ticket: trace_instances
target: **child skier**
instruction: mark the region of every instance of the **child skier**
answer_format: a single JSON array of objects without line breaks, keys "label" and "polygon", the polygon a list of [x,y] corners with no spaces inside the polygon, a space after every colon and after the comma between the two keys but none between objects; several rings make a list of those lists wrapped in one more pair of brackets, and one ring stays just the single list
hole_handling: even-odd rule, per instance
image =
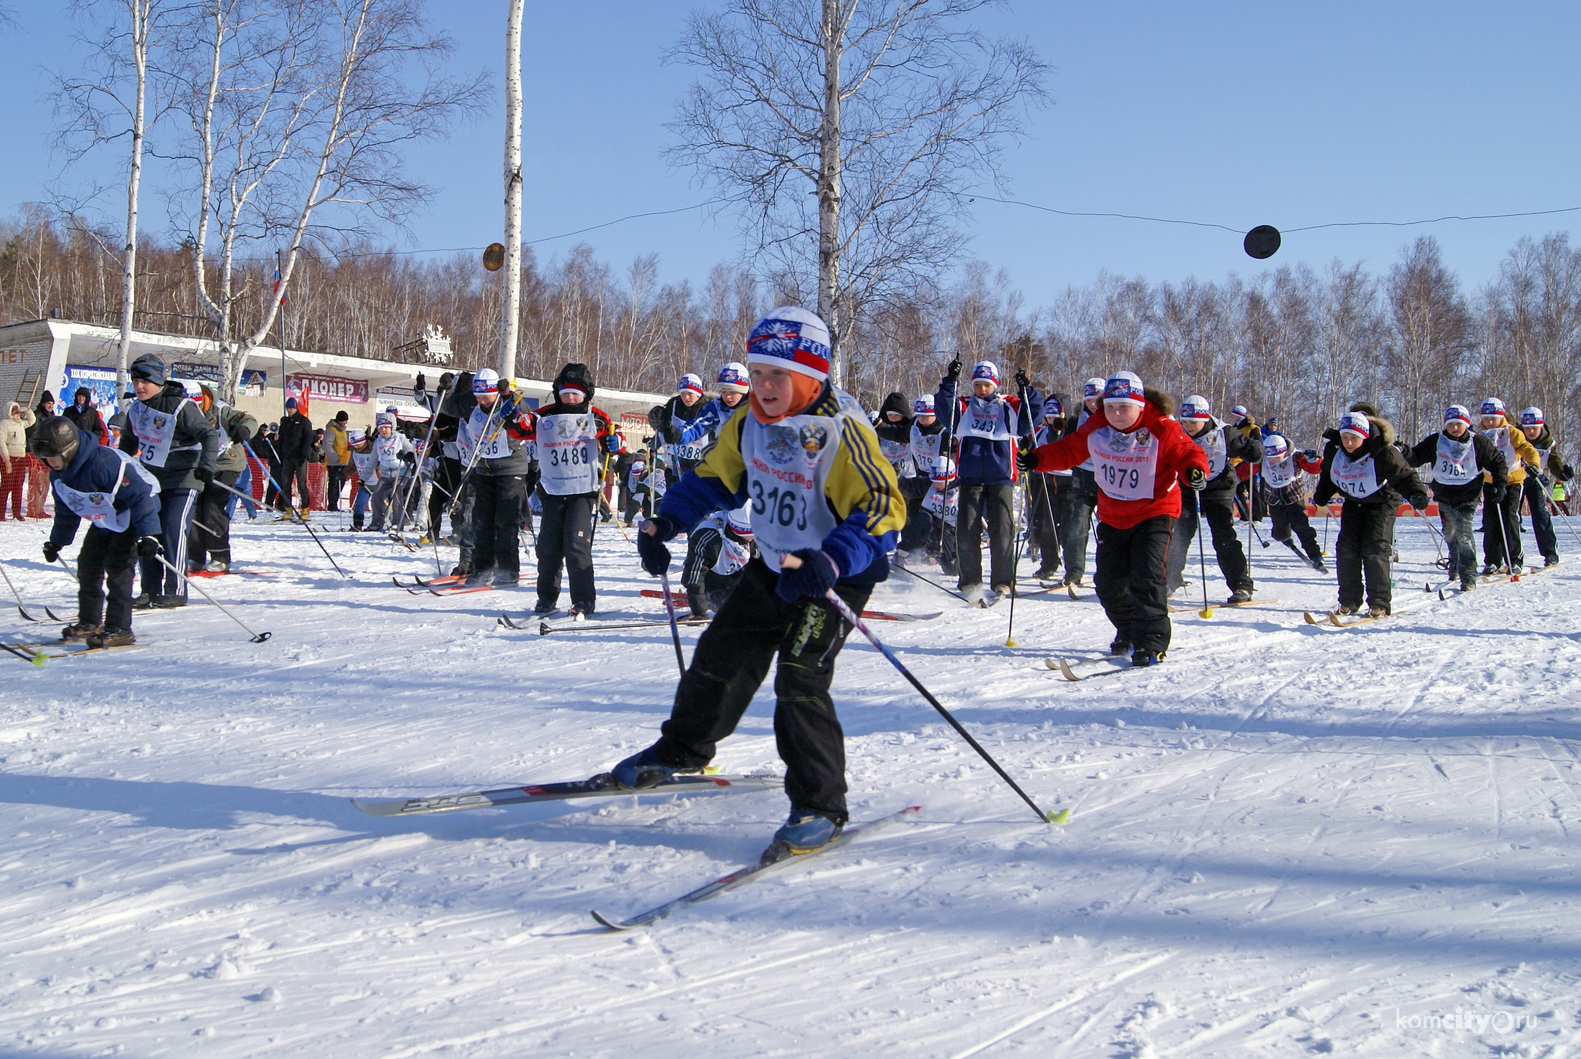
[{"label": "child skier", "polygon": [[1105,381],[1101,415],[1094,414],[1076,432],[1050,444],[1022,451],[1017,458],[1022,471],[1046,473],[1074,467],[1091,457],[1098,487],[1098,540],[1094,581],[1098,597],[1117,633],[1110,653],[1131,653],[1132,666],[1149,666],[1162,661],[1171,637],[1165,582],[1165,562],[1173,527],[1182,507],[1180,480],[1199,491],[1207,484],[1208,458],[1172,417],[1170,400],[1158,391],[1145,390],[1138,375],[1123,370]]},{"label": "child skier", "polygon": [[1520,512],[1527,466],[1537,467],[1539,456],[1523,433],[1509,425],[1503,401],[1489,397],[1480,408],[1480,432],[1488,437],[1504,456],[1507,470],[1507,483],[1502,489],[1495,486],[1490,473],[1485,474],[1483,531],[1484,535],[1484,576],[1492,576],[1502,569],[1518,574],[1524,565]]},{"label": "child skier", "polygon": [[[1264,446],[1257,432],[1232,427],[1212,416],[1207,398],[1193,394],[1182,403],[1178,417],[1185,434],[1204,451],[1208,460],[1208,483],[1199,495],[1202,517],[1207,521],[1219,568],[1231,591],[1227,606],[1252,602],[1254,585],[1249,575],[1245,553],[1235,530],[1235,504],[1238,464],[1256,464],[1264,458]],[[1167,581],[1171,592],[1181,587],[1191,539],[1197,534],[1198,505],[1183,504],[1176,538],[1172,541]]]},{"label": "child skier", "polygon": [[1272,538],[1296,550],[1292,535],[1298,538],[1313,569],[1325,574],[1327,570],[1317,537],[1305,513],[1306,495],[1303,473],[1320,473],[1322,465],[1315,452],[1296,452],[1285,437],[1276,433],[1264,436],[1263,443],[1262,477],[1269,491],[1268,504],[1272,522]]},{"label": "child skier", "polygon": [[1559,554],[1550,510],[1551,488],[1547,480],[1569,481],[1575,472],[1564,460],[1545,422],[1542,409],[1534,406],[1522,409],[1519,422],[1523,433],[1538,455],[1537,468],[1528,472],[1524,485],[1524,493],[1531,516],[1534,535],[1544,559],[1545,567],[1559,564]]},{"label": "child skier", "polygon": [[847,820],[843,735],[829,691],[847,628],[823,594],[831,588],[854,610],[860,611],[874,585],[888,577],[886,554],[894,546],[905,515],[898,482],[859,403],[829,385],[829,331],[823,320],[804,308],[780,307],[758,322],[746,344],[752,379],[751,414],[733,416],[699,465],[668,490],[655,517],[644,524],[637,542],[645,570],[656,576],[667,570],[670,554],[664,543],[719,509],[751,503],[751,523],[759,553],[700,638],[657,743],[617,764],[612,773],[620,787],[640,790],[681,771],[701,769],[713,758],[718,741],[733,731],[777,653],[775,728],[792,809],[763,856],[766,863],[819,848],[838,836]]},{"label": "child skier", "polygon": [[930,488],[920,505],[931,517],[939,521],[944,527],[940,560],[942,572],[947,576],[954,576],[957,572],[955,544],[955,530],[957,522],[959,498],[958,480],[954,461],[947,456],[935,457],[929,473]]},{"label": "child skier", "polygon": [[1348,412],[1341,418],[1339,428],[1325,431],[1326,444],[1313,503],[1324,506],[1336,493],[1345,494],[1336,544],[1336,569],[1339,586],[1337,614],[1354,614],[1360,610],[1365,595],[1370,617],[1383,617],[1392,611],[1391,566],[1395,520],[1402,494],[1419,514],[1428,506],[1427,489],[1395,445],[1394,429],[1386,420],[1360,412]]},{"label": "child skier", "polygon": [[1411,450],[1409,461],[1413,466],[1432,465],[1432,492],[1437,502],[1448,556],[1447,576],[1451,579],[1458,577],[1462,590],[1475,589],[1477,582],[1477,566],[1472,537],[1472,526],[1484,488],[1485,476],[1496,491],[1504,491],[1507,481],[1507,465],[1503,454],[1488,436],[1471,431],[1471,413],[1464,406],[1452,405],[1445,411],[1441,430],[1427,436]]},{"label": "child skier", "polygon": [[[155,563],[162,554],[159,481],[128,454],[99,444],[99,439],[80,430],[64,417],[52,417],[37,425],[32,442],[32,453],[50,468],[52,488],[57,500],[52,531],[42,550],[49,563],[74,539],[79,523],[85,518],[90,524],[78,557],[78,620],[62,629],[62,640],[85,640],[91,649],[135,644],[132,628],[132,589],[134,562],[138,557]],[[108,610],[104,597],[108,583]]]}]

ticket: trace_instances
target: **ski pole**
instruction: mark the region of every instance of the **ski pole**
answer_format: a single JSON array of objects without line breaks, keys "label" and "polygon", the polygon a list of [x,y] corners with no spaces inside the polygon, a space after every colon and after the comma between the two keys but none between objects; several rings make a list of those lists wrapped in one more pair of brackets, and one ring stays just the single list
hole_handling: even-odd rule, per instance
[{"label": "ski pole", "polygon": [[[304,518],[292,507],[292,512],[297,514],[297,521],[309,534],[315,541],[331,563],[335,570],[344,577],[349,579],[349,576],[337,564],[323,543]],[[211,484],[218,486],[222,489],[241,497],[247,496],[236,489],[215,479]],[[276,483],[276,490],[280,487]],[[269,481],[273,482],[272,476]]]},{"label": "ski pole", "polygon": [[[318,545],[337,572],[344,578],[350,579],[348,574],[340,568],[321,540],[308,524],[304,513],[296,508],[290,501],[290,494],[281,490],[279,483],[275,481],[261,460],[255,454],[247,443],[243,441],[242,446],[264,470],[265,475],[275,487],[278,494],[286,498],[287,510],[296,515],[298,523],[305,529]],[[239,496],[245,496],[238,491],[221,483],[214,483]],[[250,501],[252,497],[245,497]]]},{"label": "ski pole", "polygon": [[57,553],[56,559],[77,584],[81,584],[80,578],[75,572],[63,556]]},{"label": "ski pole", "polygon": [[[1493,513],[1496,517],[1496,521],[1500,532],[1501,546],[1506,568],[1511,572],[1511,580],[1516,582],[1520,581],[1520,572],[1516,569],[1513,555],[1509,545],[1509,538],[1504,509],[1504,499],[1502,495],[1495,504]],[[1485,509],[1484,516],[1486,520],[1488,513]],[[1510,486],[1506,485],[1506,494]]]},{"label": "ski pole", "polygon": [[[1033,810],[1042,822],[1062,825],[1069,821],[1070,812],[1069,808],[1057,811],[1041,809],[1009,775],[1005,770],[911,672],[885,644],[876,637],[857,614],[831,588],[825,591],[825,597],[836,609],[846,622],[858,630],[919,692],[932,707],[936,709],[955,730]],[[801,562],[794,556],[784,556],[781,564],[795,568],[788,560],[795,560],[795,566]]]},{"label": "ski pole", "polygon": [[[969,600],[962,594],[945,586],[906,567],[897,565],[890,568],[915,578],[950,595],[955,598],[971,604],[973,601]],[[944,521],[941,516],[941,524]]]},{"label": "ski pole", "polygon": [[[426,458],[430,455],[430,444],[437,421],[439,408],[448,394],[454,389],[454,381],[447,387],[442,387],[437,391],[435,404],[431,411],[430,423],[424,439],[423,451]],[[412,492],[420,477],[415,468],[412,483],[408,488],[401,507],[401,519],[399,524],[404,530],[407,510],[410,504]]]},{"label": "ski pole", "polygon": [[[20,595],[4,568],[3,564],[0,564],[0,576],[3,576],[9,588],[17,602],[18,610],[25,619],[31,622],[39,622],[44,620],[35,617],[28,613]],[[51,620],[63,620],[54,615],[46,606],[45,612]]]},{"label": "ski pole", "polygon": [[36,667],[42,668],[48,657],[40,647],[34,654],[29,654],[18,647],[0,640],[0,647],[23,660],[31,663]]},{"label": "ski pole", "polygon": [[257,635],[239,619],[200,586],[190,581],[186,574],[178,570],[161,555],[153,556],[167,569],[174,573],[190,588],[196,590],[246,631],[252,638],[252,643],[262,643],[268,640],[272,635],[269,631]]},{"label": "ski pole", "polygon": [[1440,545],[1441,536],[1424,513],[1421,517],[1429,530],[1430,536],[1434,543],[1436,556],[1435,567],[1447,570],[1448,564],[1443,549]]},{"label": "ski pole", "polygon": [[[1015,603],[1018,595],[1017,584],[1019,577],[1019,562],[1021,553],[1022,540],[1018,532],[1015,544],[1012,571],[1010,609],[1008,622],[1006,648],[1014,648],[1018,646],[1013,639],[1013,631]],[[1023,514],[1026,509],[1023,494]],[[1019,530],[1019,520],[1014,520],[1016,523]],[[1014,494],[1011,501],[1014,508]],[[1027,530],[1030,532],[1030,523]]]},{"label": "ski pole", "polygon": [[1214,612],[1208,603],[1205,568],[1205,553],[1203,541],[1202,526],[1203,519],[1200,498],[1200,492],[1196,497],[1197,524],[1196,532],[1199,548],[1199,576],[1201,580],[1204,606],[1198,615],[1204,619],[1211,619]]},{"label": "ski pole", "polygon": [[686,672],[686,665],[679,635],[679,628],[668,576],[667,569],[661,574],[661,584],[673,643],[681,675],[683,679]]}]

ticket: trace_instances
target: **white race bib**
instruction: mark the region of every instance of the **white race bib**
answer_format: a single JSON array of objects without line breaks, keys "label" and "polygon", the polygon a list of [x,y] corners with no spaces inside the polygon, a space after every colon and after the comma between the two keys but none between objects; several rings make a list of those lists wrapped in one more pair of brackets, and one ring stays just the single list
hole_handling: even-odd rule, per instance
[{"label": "white race bib", "polygon": [[880,438],[880,448],[882,455],[893,465],[898,477],[905,478],[915,477],[915,472],[910,454],[910,447],[907,442],[899,441],[893,441]]},{"label": "white race bib", "polygon": [[1377,478],[1374,460],[1371,455],[1354,461],[1341,449],[1336,453],[1330,469],[1331,478],[1337,488],[1348,496],[1362,500],[1376,492],[1382,487]]},{"label": "white race bib", "polygon": [[676,444],[671,446],[671,451],[677,461],[683,461],[696,462],[702,459],[707,447],[708,442],[696,442],[688,444]]},{"label": "white race bib", "polygon": [[1467,431],[1463,441],[1457,441],[1442,433],[1438,437],[1435,461],[1432,468],[1433,478],[1436,483],[1448,485],[1464,485],[1480,477],[1482,473],[1477,461],[1473,434]]},{"label": "white race bib", "polygon": [[961,413],[957,426],[957,434],[962,437],[975,437],[993,441],[1010,441],[1015,437],[1006,421],[1008,416],[1016,414],[1006,401],[997,395],[986,400],[973,396],[967,400],[965,409]]},{"label": "white race bib", "polygon": [[942,442],[945,435],[942,430],[930,434],[924,432],[914,423],[911,429],[910,440],[910,451],[917,469],[925,474],[930,469],[934,461],[941,453]]},{"label": "white race bib", "polygon": [[1156,473],[1160,443],[1148,428],[1140,428],[1128,434],[1117,431],[1106,424],[1088,435],[1088,446],[1098,487],[1105,495],[1117,500],[1141,500],[1154,498]]},{"label": "white race bib", "polygon": [[1511,436],[1512,427],[1506,426],[1483,431],[1505,457],[1508,471],[1514,473],[1520,466],[1520,458],[1517,452]]},{"label": "white race bib", "polygon": [[163,469],[171,452],[201,450],[201,445],[172,446],[172,440],[180,413],[190,400],[183,398],[174,411],[169,413],[155,410],[135,399],[128,410],[129,425],[140,443],[139,458],[144,465]]},{"label": "white race bib", "polygon": [[[505,459],[511,456],[509,438],[497,417],[484,411],[480,405],[475,407],[471,415],[458,433],[458,442],[464,454],[464,460],[470,462],[476,459]],[[474,448],[478,450],[474,458],[473,453]]]},{"label": "white race bib", "polygon": [[937,517],[942,517],[946,525],[953,526],[957,524],[959,488],[951,488],[946,492],[931,488],[922,502],[922,508]]},{"label": "white race bib", "polygon": [[1207,455],[1209,462],[1207,477],[1210,481],[1219,476],[1225,469],[1227,462],[1227,441],[1224,430],[1224,422],[1212,419],[1208,428],[1192,439]]},{"label": "white race bib", "polygon": [[1291,485],[1302,473],[1297,464],[1297,457],[1294,450],[1290,450],[1283,460],[1275,461],[1266,456],[1262,464],[1262,476],[1270,489],[1278,490]]},{"label": "white race bib", "polygon": [[601,463],[598,452],[598,423],[591,411],[579,414],[559,414],[540,417],[537,422],[536,439],[539,453],[540,483],[545,493],[556,496],[578,495],[598,491],[601,477]]},{"label": "white race bib", "polygon": [[131,510],[116,511],[114,507],[114,492],[131,476],[139,480],[149,489],[150,495],[159,495],[160,489],[157,480],[125,453],[114,449],[110,449],[122,462],[122,472],[114,489],[107,493],[77,491],[66,486],[57,478],[53,483],[54,494],[73,513],[105,532],[120,533],[130,526]]},{"label": "white race bib", "polygon": [[818,548],[839,523],[825,497],[825,483],[841,443],[841,418],[804,415],[789,417],[773,424],[761,424],[754,415],[746,420],[741,440],[754,536],[771,569],[778,569],[781,557],[799,549]]}]

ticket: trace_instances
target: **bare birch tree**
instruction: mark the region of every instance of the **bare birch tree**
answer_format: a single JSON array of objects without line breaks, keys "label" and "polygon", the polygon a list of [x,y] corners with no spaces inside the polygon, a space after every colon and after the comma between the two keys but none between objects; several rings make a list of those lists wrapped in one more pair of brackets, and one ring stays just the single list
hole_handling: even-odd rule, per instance
[{"label": "bare birch tree", "polygon": [[1452,403],[1457,386],[1464,382],[1465,359],[1473,348],[1472,320],[1455,275],[1444,266],[1436,238],[1424,236],[1402,252],[1402,259],[1391,268],[1385,284],[1389,316],[1389,339],[1386,359],[1389,400],[1403,437],[1414,442],[1430,429],[1438,429],[1442,409]]},{"label": "bare birch tree", "polygon": [[506,250],[503,272],[504,289],[501,312],[501,332],[498,367],[502,380],[515,377],[521,300],[522,158],[521,138],[522,126],[521,31],[523,16],[523,0],[509,0],[505,54],[504,233],[503,244]]},{"label": "bare birch tree", "polygon": [[[327,242],[363,233],[372,221],[398,225],[428,198],[428,190],[405,175],[399,153],[404,143],[441,137],[454,122],[481,107],[486,84],[482,76],[458,79],[443,75],[439,65],[453,51],[451,39],[430,29],[416,0],[203,0],[183,29],[183,47],[173,70],[183,86],[178,102],[190,124],[183,155],[194,172],[187,208],[193,282],[218,344],[223,396],[233,398],[241,366],[272,329],[307,240]],[[261,292],[237,283],[238,254],[276,238],[287,244],[277,288],[256,326],[239,333],[233,326],[236,301]]]},{"label": "bare birch tree", "polygon": [[156,99],[149,115],[149,75],[151,58],[174,4],[165,0],[73,0],[72,12],[79,24],[94,29],[88,66],[56,77],[57,112],[63,115],[62,139],[69,144],[68,156],[72,162],[98,147],[127,140],[126,218],[118,261],[121,271],[120,335],[117,350],[117,395],[129,390],[127,364],[135,313],[140,189],[146,140],[149,129],[163,111],[163,100]]},{"label": "bare birch tree", "polygon": [[983,181],[998,182],[1000,153],[1020,132],[1022,108],[1043,103],[1045,66],[1025,42],[988,39],[966,22],[971,15],[998,3],[990,0],[728,0],[719,14],[695,14],[668,58],[699,68],[700,77],[679,106],[671,158],[689,165],[738,210],[754,256],[769,255],[779,267],[813,277],[819,313],[830,326],[836,381],[840,378],[839,338],[868,303],[900,292],[908,280],[937,274],[955,259],[963,239],[950,223],[965,212],[970,190]]}]

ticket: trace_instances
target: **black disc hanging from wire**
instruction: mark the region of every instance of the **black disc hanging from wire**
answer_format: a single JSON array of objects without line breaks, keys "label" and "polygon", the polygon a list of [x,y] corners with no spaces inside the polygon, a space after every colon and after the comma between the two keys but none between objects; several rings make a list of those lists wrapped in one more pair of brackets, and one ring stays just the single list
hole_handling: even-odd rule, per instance
[{"label": "black disc hanging from wire", "polygon": [[1254,259],[1262,260],[1273,256],[1281,246],[1281,235],[1277,228],[1270,225],[1260,225],[1248,231],[1243,242],[1245,252]]}]

